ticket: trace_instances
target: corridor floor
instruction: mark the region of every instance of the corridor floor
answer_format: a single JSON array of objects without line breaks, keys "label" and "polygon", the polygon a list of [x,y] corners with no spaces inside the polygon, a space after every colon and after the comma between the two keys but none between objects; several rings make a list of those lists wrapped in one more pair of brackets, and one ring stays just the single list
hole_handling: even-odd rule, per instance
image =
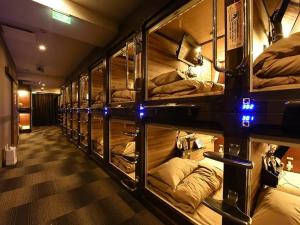
[{"label": "corridor floor", "polygon": [[0,225],[98,225],[162,225],[162,223],[126,191],[122,188],[91,160],[73,145],[68,142],[61,134],[61,130],[56,127],[39,127],[29,134],[22,134],[20,138],[18,149],[18,164],[14,167],[0,169]]}]

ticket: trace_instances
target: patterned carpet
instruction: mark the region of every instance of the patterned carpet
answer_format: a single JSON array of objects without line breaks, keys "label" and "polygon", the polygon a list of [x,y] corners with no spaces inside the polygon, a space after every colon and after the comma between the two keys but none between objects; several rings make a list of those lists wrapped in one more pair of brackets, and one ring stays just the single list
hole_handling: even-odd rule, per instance
[{"label": "patterned carpet", "polygon": [[124,190],[99,167],[71,144],[62,136],[59,128],[55,127],[40,127],[35,129],[31,134],[22,134],[18,148],[18,162],[16,166],[12,168],[7,167],[0,169],[0,225],[96,225],[163,225],[160,221],[146,209],[134,198],[130,194]]}]

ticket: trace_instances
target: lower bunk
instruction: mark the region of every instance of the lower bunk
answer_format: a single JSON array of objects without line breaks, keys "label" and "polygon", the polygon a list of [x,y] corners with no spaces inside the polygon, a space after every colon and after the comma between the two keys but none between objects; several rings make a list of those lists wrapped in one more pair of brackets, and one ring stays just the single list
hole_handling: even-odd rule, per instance
[{"label": "lower bunk", "polygon": [[222,224],[222,216],[212,210],[203,204],[204,200],[209,197],[220,200],[223,200],[223,163],[218,162],[204,157],[203,153],[209,151],[223,151],[223,137],[219,134],[204,134],[196,131],[182,130],[173,128],[149,125],[147,128],[147,142],[146,150],[147,154],[146,185],[146,189],[158,198],[185,217],[187,221],[193,224],[215,225]]}]

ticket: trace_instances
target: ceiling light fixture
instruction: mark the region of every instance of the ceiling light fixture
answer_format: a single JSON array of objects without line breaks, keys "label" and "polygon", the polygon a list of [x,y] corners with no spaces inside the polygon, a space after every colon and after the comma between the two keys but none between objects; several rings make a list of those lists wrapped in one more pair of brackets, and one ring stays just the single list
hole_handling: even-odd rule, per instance
[{"label": "ceiling light fixture", "polygon": [[42,44],[38,46],[39,50],[44,51],[46,50],[46,46]]}]

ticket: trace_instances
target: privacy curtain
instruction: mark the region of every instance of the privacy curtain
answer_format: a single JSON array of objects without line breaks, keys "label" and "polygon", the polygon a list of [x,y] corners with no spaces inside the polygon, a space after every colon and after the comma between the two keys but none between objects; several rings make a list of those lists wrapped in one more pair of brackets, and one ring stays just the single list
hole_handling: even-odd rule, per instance
[{"label": "privacy curtain", "polygon": [[32,97],[32,101],[33,113],[32,118],[33,122],[33,126],[39,126],[54,125],[58,123],[57,118],[58,95],[54,94],[33,94]]}]

